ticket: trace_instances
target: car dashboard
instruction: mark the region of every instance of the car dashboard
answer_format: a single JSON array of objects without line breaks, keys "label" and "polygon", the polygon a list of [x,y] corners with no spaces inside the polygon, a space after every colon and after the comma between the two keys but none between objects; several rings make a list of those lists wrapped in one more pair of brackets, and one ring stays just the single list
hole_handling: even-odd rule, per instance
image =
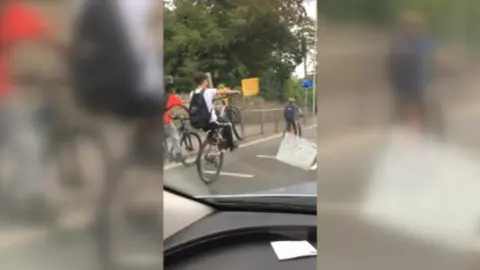
[{"label": "car dashboard", "polygon": [[276,256],[270,243],[274,241],[287,240],[306,240],[316,247],[317,241],[317,217],[313,215],[294,214],[288,213],[246,212],[223,212],[215,211],[198,220],[164,240],[164,270],[226,269],[233,270],[260,269],[264,270],[271,269],[279,270],[294,269],[316,269],[316,257],[310,257],[280,261]]}]

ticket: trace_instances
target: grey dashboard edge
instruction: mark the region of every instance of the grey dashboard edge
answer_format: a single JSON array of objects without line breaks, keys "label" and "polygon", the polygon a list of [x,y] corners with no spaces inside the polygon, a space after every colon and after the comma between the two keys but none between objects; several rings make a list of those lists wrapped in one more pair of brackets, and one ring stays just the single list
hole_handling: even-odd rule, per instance
[{"label": "grey dashboard edge", "polygon": [[171,193],[167,191],[163,191],[163,238],[164,240],[187,227],[199,220],[209,215],[215,211],[215,210],[207,206],[180,196]]}]

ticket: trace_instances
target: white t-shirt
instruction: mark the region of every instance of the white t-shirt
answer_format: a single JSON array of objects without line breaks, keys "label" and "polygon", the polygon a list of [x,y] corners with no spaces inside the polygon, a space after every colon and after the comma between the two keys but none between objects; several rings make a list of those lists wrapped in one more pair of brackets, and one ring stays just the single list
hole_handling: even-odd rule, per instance
[{"label": "white t-shirt", "polygon": [[[126,27],[127,34],[130,44],[133,48],[139,62],[142,63],[142,84],[139,88],[145,91],[161,91],[163,84],[163,70],[158,55],[158,49],[155,48],[154,39],[149,30],[149,22],[158,6],[162,2],[154,0],[116,0],[118,5],[121,17],[124,21],[124,27]],[[74,8],[77,14],[82,11],[85,3],[93,0],[73,0]]]},{"label": "white t-shirt", "polygon": [[[206,105],[209,111],[211,111],[210,123],[211,122],[216,122],[218,118],[214,109],[213,101],[217,93],[217,89],[213,88],[208,88],[203,92]],[[194,89],[190,94],[190,99],[191,99],[194,93],[199,93],[203,90],[201,89]]]}]

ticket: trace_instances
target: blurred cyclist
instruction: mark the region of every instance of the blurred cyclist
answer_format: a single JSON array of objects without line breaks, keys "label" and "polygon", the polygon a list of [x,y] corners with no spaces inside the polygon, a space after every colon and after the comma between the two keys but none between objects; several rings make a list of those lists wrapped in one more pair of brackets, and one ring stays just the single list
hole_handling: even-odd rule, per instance
[{"label": "blurred cyclist", "polygon": [[153,0],[137,0],[133,1],[125,0],[102,1],[92,0],[75,0],[76,15],[72,32],[72,44],[71,73],[73,88],[77,102],[83,108],[95,115],[104,115],[134,122],[136,126],[134,131],[135,151],[134,155],[146,162],[155,164],[161,159],[163,152],[163,144],[158,141],[164,140],[164,126],[162,121],[166,103],[164,92],[163,70],[162,59],[157,57],[158,48],[152,34],[151,28],[156,27],[163,22],[156,15],[161,6],[160,2]]},{"label": "blurred cyclist", "polygon": [[40,150],[41,144],[36,134],[34,117],[25,106],[18,94],[13,92],[13,82],[10,72],[9,59],[18,45],[28,42],[45,44],[64,57],[67,50],[55,36],[53,31],[49,27],[46,18],[37,10],[33,7],[16,0],[0,0],[0,108],[1,142],[11,144],[16,163],[22,168],[18,172],[20,177],[15,181],[21,194],[14,194],[32,200],[33,205],[38,206],[44,205],[44,189],[42,165],[40,159]]},{"label": "blurred cyclist", "polygon": [[402,15],[398,31],[392,40],[388,66],[390,79],[396,101],[396,120],[405,121],[408,125],[416,126],[422,129],[426,127],[427,115],[425,95],[429,79],[431,66],[435,49],[434,42],[427,34],[425,30],[425,22],[423,17],[420,13],[413,11],[408,11]]},{"label": "blurred cyclist", "polygon": [[284,116],[286,123],[286,130],[287,130],[293,135],[297,134],[297,125],[296,123],[298,114],[302,114],[302,111],[300,107],[295,102],[295,98],[291,96],[288,100],[288,104],[285,107],[284,112]]},{"label": "blurred cyclist", "polygon": [[211,88],[207,88],[208,84],[208,75],[201,73],[194,77],[197,88],[190,93],[190,103],[189,110],[190,122],[193,128],[202,129],[206,131],[215,129],[222,127],[223,134],[222,134],[226,141],[224,148],[234,152],[238,145],[234,142],[232,130],[232,125],[228,119],[218,116],[214,107],[213,103],[216,95],[231,95],[240,94],[240,91],[228,89],[228,88],[219,89]]},{"label": "blurred cyclist", "polygon": [[181,158],[181,154],[180,137],[177,131],[176,127],[172,122],[170,109],[175,106],[183,105],[183,101],[174,93],[176,89],[174,83],[170,83],[166,85],[165,91],[166,89],[167,98],[166,111],[164,115],[164,123],[166,140],[170,138],[172,144],[175,162],[180,162]]}]

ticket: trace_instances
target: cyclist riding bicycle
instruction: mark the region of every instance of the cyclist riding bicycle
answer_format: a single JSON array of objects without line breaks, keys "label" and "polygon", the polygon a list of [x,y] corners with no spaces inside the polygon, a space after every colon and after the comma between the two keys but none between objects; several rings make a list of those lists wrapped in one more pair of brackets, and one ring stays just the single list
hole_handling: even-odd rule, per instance
[{"label": "cyclist riding bicycle", "polygon": [[174,124],[173,125],[170,109],[175,106],[183,105],[183,101],[175,94],[176,86],[172,83],[168,83],[165,88],[167,96],[167,103],[166,107],[167,109],[164,115],[164,126],[165,130],[164,130],[166,138],[171,140],[173,149],[174,157],[175,162],[181,162],[181,152],[180,137]]},{"label": "cyclist riding bicycle", "polygon": [[287,100],[289,101],[284,110],[284,116],[286,123],[286,129],[293,135],[297,133],[297,125],[296,123],[298,114],[302,114],[302,111],[300,107],[295,103],[295,97],[291,97]]},{"label": "cyclist riding bicycle", "polygon": [[197,88],[190,93],[190,103],[189,110],[190,122],[194,128],[201,129],[205,131],[216,130],[214,129],[222,128],[222,136],[226,139],[225,144],[222,148],[234,151],[238,145],[234,140],[232,130],[232,124],[226,119],[224,117],[218,116],[214,108],[213,102],[216,95],[229,95],[240,94],[240,91],[228,89],[228,88],[221,89],[207,88],[208,84],[208,75],[201,73],[194,77]]}]

